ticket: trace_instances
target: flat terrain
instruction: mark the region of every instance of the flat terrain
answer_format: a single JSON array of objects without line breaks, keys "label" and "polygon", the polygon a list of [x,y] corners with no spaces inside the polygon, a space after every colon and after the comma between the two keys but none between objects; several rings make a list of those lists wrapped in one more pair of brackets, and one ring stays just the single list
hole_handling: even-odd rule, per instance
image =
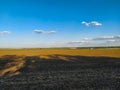
[{"label": "flat terrain", "polygon": [[114,57],[120,57],[120,48],[116,49],[118,48],[114,49],[115,48],[111,49],[113,48],[108,49],[110,48],[104,49],[100,48],[102,49],[1,49],[0,52],[0,56],[7,55],[18,55],[33,56],[40,56],[49,55],[53,55],[57,54],[60,55],[64,55],[79,56],[99,56]]},{"label": "flat terrain", "polygon": [[1,49],[0,52],[0,90],[120,90],[120,49],[114,49],[112,48],[108,49],[104,49],[100,48],[102,49]]}]

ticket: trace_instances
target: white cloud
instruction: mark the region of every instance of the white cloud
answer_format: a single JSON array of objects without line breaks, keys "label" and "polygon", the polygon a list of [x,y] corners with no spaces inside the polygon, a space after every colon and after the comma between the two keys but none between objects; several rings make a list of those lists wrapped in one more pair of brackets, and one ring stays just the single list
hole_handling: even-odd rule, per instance
[{"label": "white cloud", "polygon": [[116,40],[117,39],[113,40],[109,40],[106,42],[111,43],[120,43],[120,39]]},{"label": "white cloud", "polygon": [[90,41],[93,39],[89,38],[84,38],[81,40]]},{"label": "white cloud", "polygon": [[115,40],[109,40],[106,42],[111,43],[113,43],[117,41]]},{"label": "white cloud", "polygon": [[102,23],[100,23],[96,21],[87,22],[83,21],[84,22],[80,22],[83,24],[88,27],[89,26],[93,26],[91,25],[96,26],[102,26]]},{"label": "white cloud", "polygon": [[44,33],[44,31],[42,30],[34,30],[34,32],[39,33]]},{"label": "white cloud", "polygon": [[97,38],[93,38],[93,40],[105,40],[116,39],[120,39],[120,35],[116,36],[102,36]]},{"label": "white cloud", "polygon": [[7,35],[11,33],[8,31],[0,31],[0,35]]},{"label": "white cloud", "polygon": [[38,30],[34,30],[34,32],[42,34],[53,34],[57,32],[55,31],[50,31]]},{"label": "white cloud", "polygon": [[82,22],[81,23],[88,27],[90,26],[90,23],[88,23],[84,21]]},{"label": "white cloud", "polygon": [[82,42],[80,41],[70,41],[72,42],[68,42],[68,44],[74,44],[78,43],[78,44]]},{"label": "white cloud", "polygon": [[55,31],[48,31],[50,32],[46,32],[46,34],[53,34],[57,32]]},{"label": "white cloud", "polygon": [[72,41],[67,43],[70,44],[77,44],[88,43],[92,41],[85,40],[81,40],[79,41]]},{"label": "white cloud", "polygon": [[100,36],[102,37],[93,38],[93,40],[104,40],[113,39],[115,37],[113,36]]},{"label": "white cloud", "polygon": [[101,26],[103,24],[96,21],[92,21],[91,24],[95,26]]}]

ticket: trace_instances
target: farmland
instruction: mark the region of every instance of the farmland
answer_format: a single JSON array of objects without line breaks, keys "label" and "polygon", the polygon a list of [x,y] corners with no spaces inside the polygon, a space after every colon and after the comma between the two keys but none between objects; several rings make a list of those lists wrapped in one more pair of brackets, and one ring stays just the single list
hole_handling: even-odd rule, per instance
[{"label": "farmland", "polygon": [[114,49],[115,48],[111,49],[112,48],[108,49],[110,48],[106,49],[102,48],[100,49],[0,49],[0,56],[7,55],[20,55],[24,56],[22,55],[29,56],[42,56],[53,55],[57,54],[60,55],[64,55],[79,56],[99,56],[114,57],[120,57],[120,48]]},{"label": "farmland", "polygon": [[105,49],[101,48],[102,49],[1,49],[0,52],[0,89],[3,90],[54,90],[119,90],[120,88],[120,50],[119,48],[115,49],[108,49],[110,48]]}]

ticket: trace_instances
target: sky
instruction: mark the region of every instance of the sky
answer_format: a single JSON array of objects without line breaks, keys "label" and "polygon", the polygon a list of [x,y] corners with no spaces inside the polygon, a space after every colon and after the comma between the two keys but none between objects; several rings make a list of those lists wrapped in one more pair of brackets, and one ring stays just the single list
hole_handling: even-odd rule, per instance
[{"label": "sky", "polygon": [[85,47],[104,46],[120,46],[120,0],[0,0],[0,48],[31,48],[52,47]]}]

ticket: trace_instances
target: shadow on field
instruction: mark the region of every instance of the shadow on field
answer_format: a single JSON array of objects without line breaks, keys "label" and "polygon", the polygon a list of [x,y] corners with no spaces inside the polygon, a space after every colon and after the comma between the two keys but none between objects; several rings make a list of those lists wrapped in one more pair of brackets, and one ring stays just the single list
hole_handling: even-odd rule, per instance
[{"label": "shadow on field", "polygon": [[119,90],[120,88],[120,80],[119,76],[120,72],[120,58],[104,57],[99,57],[79,56],[59,55],[53,55],[45,56],[48,58],[44,58],[39,56],[23,56],[9,55],[5,55],[0,58],[0,88],[5,88],[2,90],[7,90],[11,88],[11,90],[13,90],[13,88],[21,90],[47,90],[94,90],[100,89],[101,90]]},{"label": "shadow on field", "polygon": [[80,68],[90,68],[95,69],[93,68],[108,67],[120,67],[120,58],[104,57],[95,57],[81,56],[77,56],[61,55],[52,55],[46,56],[49,58],[42,58],[39,56],[23,56],[9,55],[5,55],[0,58],[0,75],[7,76],[13,76],[18,74],[22,74],[30,72],[34,72],[51,71],[55,71],[68,70],[73,69],[71,70],[76,70]]}]

